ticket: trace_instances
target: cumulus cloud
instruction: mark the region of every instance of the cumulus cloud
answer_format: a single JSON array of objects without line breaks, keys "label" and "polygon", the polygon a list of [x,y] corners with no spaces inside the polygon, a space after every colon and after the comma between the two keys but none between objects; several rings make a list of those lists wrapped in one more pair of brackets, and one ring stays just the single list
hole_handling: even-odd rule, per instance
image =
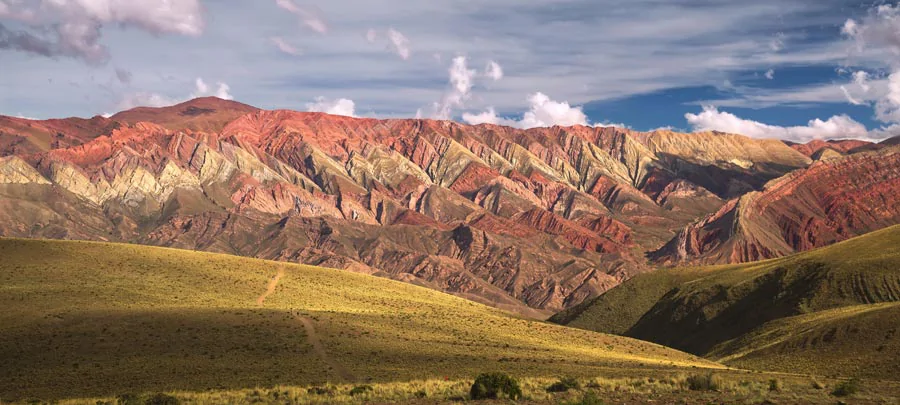
[{"label": "cumulus cloud", "polygon": [[328,29],[328,25],[319,9],[311,7],[303,7],[299,6],[291,0],[276,0],[276,5],[281,8],[289,12],[298,16],[305,26],[321,34],[327,33]]},{"label": "cumulus cloud", "polygon": [[450,119],[454,109],[463,107],[465,103],[471,96],[472,85],[477,72],[468,68],[466,56],[458,56],[453,59],[452,64],[448,70],[450,87],[439,102],[434,104],[434,113],[431,118],[440,119]]},{"label": "cumulus cloud", "polygon": [[486,69],[485,67],[484,75],[496,81],[503,78],[504,74],[502,67],[496,62],[492,60],[488,62]]},{"label": "cumulus cloud", "polygon": [[[465,113],[462,118],[464,122],[474,125],[487,123],[510,126],[518,128],[524,128],[583,125],[590,125],[588,118],[581,107],[572,106],[567,102],[554,101],[540,91],[529,96],[528,101],[531,108],[519,119],[512,119],[499,117],[493,107],[477,114]],[[608,126],[616,126],[609,124],[604,124]]]},{"label": "cumulus cloud", "polygon": [[859,50],[868,49],[887,49],[896,55],[900,55],[900,5],[895,6],[889,5],[881,5],[870,10],[869,14],[860,20],[848,19],[842,27],[843,34],[856,41]]},{"label": "cumulus cloud", "polygon": [[14,50],[49,57],[67,57],[78,58],[92,64],[103,64],[110,58],[107,47],[101,43],[101,29],[105,24],[132,27],[156,34],[175,34],[195,36],[200,35],[204,28],[203,12],[199,0],[168,1],[148,0],[19,0],[0,2],[0,17],[28,25],[30,30],[13,31],[0,24],[0,49]]},{"label": "cumulus cloud", "polygon": [[139,92],[127,94],[120,100],[117,106],[118,110],[126,110],[138,107],[165,107],[181,103],[197,97],[214,96],[226,100],[232,100],[234,96],[230,93],[231,87],[226,83],[217,81],[215,91],[201,77],[194,80],[194,90],[189,96],[183,97],[173,97],[151,92]]},{"label": "cumulus cloud", "polygon": [[[881,95],[874,103],[875,117],[880,121],[888,123],[900,123],[900,62],[900,17],[900,3],[896,6],[890,5],[881,5],[870,10],[868,14],[860,20],[848,19],[842,27],[842,34],[855,41],[859,51],[871,50],[886,51],[880,53],[888,55],[885,62],[893,67],[893,72],[887,78],[887,91]],[[864,71],[853,72],[852,80],[863,93],[868,93],[870,89],[869,80],[871,75]],[[864,104],[859,99],[853,96],[846,86],[840,87],[849,102],[855,104]]]},{"label": "cumulus cloud", "polygon": [[774,79],[775,71],[772,69],[768,69],[770,70],[766,71],[765,76],[767,79],[772,80]]},{"label": "cumulus cloud", "polygon": [[343,98],[333,100],[329,100],[323,97],[317,97],[314,102],[306,103],[307,111],[312,112],[322,112],[335,115],[340,115],[344,116],[355,117],[355,103],[351,100]]},{"label": "cumulus cloud", "polygon": [[278,50],[285,54],[296,56],[300,55],[301,51],[297,48],[289,43],[281,37],[271,37],[270,40],[275,46]]},{"label": "cumulus cloud", "polygon": [[766,124],[751,120],[741,118],[727,112],[719,111],[716,107],[706,106],[700,114],[686,113],[685,118],[695,131],[718,131],[743,135],[755,138],[771,138],[801,142],[806,142],[816,139],[837,139],[854,138],[867,139],[872,137],[864,125],[845,115],[834,116],[825,121],[818,119],[810,120],[807,126],[799,126],[785,127]]}]

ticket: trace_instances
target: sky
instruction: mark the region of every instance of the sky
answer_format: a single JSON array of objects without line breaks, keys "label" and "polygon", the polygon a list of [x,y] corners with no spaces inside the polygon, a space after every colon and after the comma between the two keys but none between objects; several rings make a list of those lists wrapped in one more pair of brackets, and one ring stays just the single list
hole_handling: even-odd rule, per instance
[{"label": "sky", "polygon": [[0,114],[36,119],[109,114],[137,106],[166,106],[200,96],[216,96],[270,109],[280,108],[379,118],[419,117],[507,125],[523,128],[558,125],[616,125],[644,131],[662,128],[683,131],[713,130],[805,142],[814,139],[854,138],[876,140],[900,134],[900,3],[835,0],[529,0],[447,0],[441,1],[395,0],[0,0]]}]

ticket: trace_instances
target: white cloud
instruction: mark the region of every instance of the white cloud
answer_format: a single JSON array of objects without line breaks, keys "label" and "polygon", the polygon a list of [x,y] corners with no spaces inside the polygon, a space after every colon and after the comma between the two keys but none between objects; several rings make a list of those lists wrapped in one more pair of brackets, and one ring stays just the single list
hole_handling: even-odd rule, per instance
[{"label": "white cloud", "polygon": [[846,99],[850,104],[857,105],[861,105],[865,104],[865,102],[858,99],[853,96],[845,85],[841,85],[840,88]]},{"label": "white cloud", "polygon": [[400,32],[390,27],[387,32],[388,39],[389,39],[393,50],[404,60],[408,60],[410,56],[410,43],[407,37]]},{"label": "white cloud", "polygon": [[888,5],[882,5],[870,10],[869,14],[858,21],[849,18],[842,27],[842,33],[856,41],[859,50],[870,49],[887,49],[895,55],[900,55],[900,3],[896,6]]},{"label": "white cloud", "polygon": [[768,69],[770,70],[766,71],[765,76],[767,79],[772,80],[774,79],[775,71],[772,69]]},{"label": "white cloud", "polygon": [[440,119],[450,119],[455,108],[463,107],[466,101],[470,98],[473,85],[473,80],[477,72],[468,68],[466,56],[458,56],[453,59],[452,64],[448,70],[450,87],[439,102],[434,104],[434,112],[431,118]]},{"label": "white cloud", "polygon": [[230,92],[230,87],[227,83],[219,82],[217,90],[215,96],[221,99],[228,100],[233,100],[233,97]]},{"label": "white cloud", "polygon": [[718,131],[743,135],[755,138],[771,138],[801,142],[807,142],[814,139],[839,139],[852,138],[869,139],[871,135],[864,125],[845,115],[834,116],[825,121],[818,119],[810,120],[807,126],[784,127],[766,124],[751,120],[744,119],[710,106],[706,106],[700,114],[686,113],[685,118],[695,131]]},{"label": "white cloud", "polygon": [[504,119],[498,116],[494,108],[490,107],[485,111],[480,113],[474,114],[466,112],[461,116],[464,122],[471,125],[488,124],[503,125],[516,126],[514,122],[509,120]]},{"label": "white cloud", "polygon": [[328,29],[328,25],[323,16],[320,10],[314,8],[302,7],[297,5],[291,0],[275,0],[277,6],[289,12],[298,16],[307,27],[321,34],[327,33]]},{"label": "white cloud", "polygon": [[373,29],[369,29],[366,34],[366,38],[369,43],[374,43],[378,38],[378,34],[377,30]]},{"label": "white cloud", "polygon": [[201,97],[209,93],[209,87],[202,78],[196,78],[195,81],[195,90],[191,97]]},{"label": "white cloud", "polygon": [[276,47],[280,52],[290,55],[297,56],[301,54],[301,51],[297,48],[289,43],[281,37],[271,37],[270,40]]},{"label": "white cloud", "polygon": [[333,100],[329,100],[323,97],[317,97],[314,102],[305,104],[308,112],[322,112],[335,115],[340,115],[344,116],[355,117],[355,103],[351,100],[343,98]]},{"label": "white cloud", "polygon": [[0,24],[0,49],[14,50],[51,57],[61,56],[78,58],[93,64],[104,64],[109,58],[109,50],[101,42],[101,27],[114,26],[134,27],[155,34],[175,34],[197,36],[204,31],[203,8],[198,0],[168,1],[142,0],[19,0],[1,2],[0,17],[27,24],[32,30],[13,31]]},{"label": "white cloud", "polygon": [[487,67],[485,68],[484,75],[496,81],[503,78],[504,74],[502,67],[496,62],[492,60],[493,61],[489,61]]},{"label": "white cloud", "polygon": [[127,94],[120,101],[117,106],[118,111],[128,110],[137,107],[165,107],[177,104],[187,100],[174,99],[157,93],[139,92],[137,93]]},{"label": "white cloud", "polygon": [[[510,119],[499,117],[492,106],[485,111],[477,114],[465,113],[462,118],[464,122],[474,125],[486,123],[510,126],[520,128],[548,127],[557,126],[590,125],[587,117],[581,107],[570,106],[568,102],[562,102],[554,101],[540,91],[529,96],[528,101],[530,105],[530,110],[524,113],[521,119]],[[605,124],[609,126],[617,126],[614,124]]]},{"label": "white cloud", "polygon": [[221,82],[217,82],[217,87],[214,93],[204,79],[200,78],[196,78],[194,82],[194,90],[189,96],[183,97],[170,97],[162,94],[151,92],[137,92],[124,95],[118,103],[117,108],[119,111],[131,109],[137,107],[165,107],[181,103],[195,98],[208,96],[212,95],[225,100],[232,100],[233,96],[230,93],[230,87],[227,83]]},{"label": "white cloud", "polygon": [[888,77],[888,91],[886,95],[877,101],[875,105],[876,118],[883,122],[900,122],[900,72],[895,72]]},{"label": "white cloud", "polygon": [[864,71],[857,71],[852,74],[853,81],[865,92],[869,92],[871,88],[869,84],[869,80],[870,76],[868,72]]}]

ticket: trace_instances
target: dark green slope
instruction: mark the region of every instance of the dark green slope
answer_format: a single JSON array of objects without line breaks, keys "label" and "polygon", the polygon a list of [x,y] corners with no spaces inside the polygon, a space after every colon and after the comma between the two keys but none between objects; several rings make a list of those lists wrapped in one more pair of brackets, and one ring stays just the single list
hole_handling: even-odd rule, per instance
[{"label": "dark green slope", "polygon": [[[570,326],[643,339],[723,361],[729,364],[802,372],[809,370],[846,371],[846,367],[830,367],[829,355],[816,359],[816,350],[844,351],[862,359],[886,358],[900,360],[900,353],[896,350],[870,357],[879,347],[893,347],[893,334],[887,337],[890,342],[876,344],[869,340],[852,338],[853,333],[840,334],[841,330],[863,330],[862,324],[846,328],[849,322],[889,325],[894,313],[881,307],[874,315],[865,310],[851,317],[836,315],[848,313],[850,307],[900,301],[900,226],[895,226],[824,248],[784,258],[739,265],[664,270],[638,276],[592,301],[554,316],[552,321]],[[811,317],[819,318],[818,331],[807,336],[821,336],[815,345],[789,340],[805,331],[802,321]],[[768,360],[791,347],[814,358],[776,363]],[[887,377],[898,376],[882,368],[875,374]]]}]

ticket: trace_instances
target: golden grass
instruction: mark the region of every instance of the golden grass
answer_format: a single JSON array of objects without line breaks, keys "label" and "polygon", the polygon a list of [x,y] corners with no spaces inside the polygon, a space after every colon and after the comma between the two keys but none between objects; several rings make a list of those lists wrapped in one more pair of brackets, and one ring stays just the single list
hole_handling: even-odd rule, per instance
[{"label": "golden grass", "polygon": [[[673,371],[662,371],[651,377],[628,376],[583,378],[577,379],[581,387],[562,393],[548,393],[547,388],[558,380],[553,378],[519,378],[523,393],[523,402],[544,404],[577,403],[588,391],[593,393],[606,403],[673,403],[696,404],[719,403],[746,404],[778,403],[834,403],[835,399],[830,393],[832,388],[838,384],[838,380],[813,380],[807,377],[784,375],[768,375],[731,371],[718,371],[713,376],[719,386],[714,391],[691,391],[688,377],[699,374]],[[230,390],[194,391],[173,391],[168,393],[187,405],[224,404],[248,405],[255,404],[349,404],[372,403],[455,403],[467,399],[472,380],[416,380],[407,382],[371,383],[372,390],[362,395],[351,396],[350,392],[357,385],[343,384],[304,386],[281,386]],[[862,392],[852,398],[855,403],[890,403],[893,394],[900,388],[897,383],[883,382],[867,382]],[[61,400],[59,405],[83,405],[116,404],[116,396]],[[775,380],[778,390],[771,390]]]},{"label": "golden grass", "polygon": [[[593,376],[635,369],[648,374],[680,367],[721,368],[718,364],[650,343],[517,318],[501,311],[435,291],[375,277],[327,269],[204,253],[132,245],[7,239],[0,242],[0,350],[0,400],[33,398],[52,399],[116,395],[127,392],[181,391],[226,393],[247,388],[344,383],[404,384],[409,381],[438,380],[462,381],[484,371],[504,371],[519,377]],[[314,346],[310,334],[315,333],[322,350]]]}]

